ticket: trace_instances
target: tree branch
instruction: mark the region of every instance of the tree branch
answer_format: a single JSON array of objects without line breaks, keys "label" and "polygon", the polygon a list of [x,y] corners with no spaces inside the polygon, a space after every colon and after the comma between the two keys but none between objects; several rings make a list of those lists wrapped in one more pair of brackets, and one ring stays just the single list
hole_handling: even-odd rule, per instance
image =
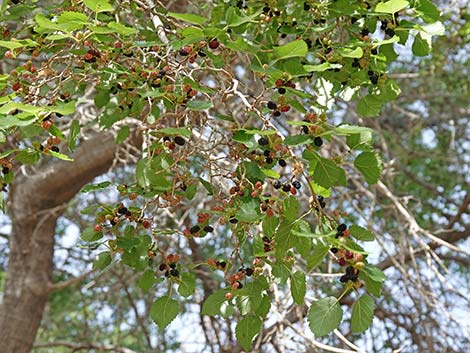
[{"label": "tree branch", "polygon": [[55,342],[50,342],[38,343],[34,345],[34,348],[41,348],[60,347],[65,347],[73,349],[73,351],[88,350],[95,349],[99,351],[113,352],[120,353],[138,353],[135,351],[124,347],[120,347],[112,345],[104,345],[93,343],[77,343],[65,341],[59,341]]}]

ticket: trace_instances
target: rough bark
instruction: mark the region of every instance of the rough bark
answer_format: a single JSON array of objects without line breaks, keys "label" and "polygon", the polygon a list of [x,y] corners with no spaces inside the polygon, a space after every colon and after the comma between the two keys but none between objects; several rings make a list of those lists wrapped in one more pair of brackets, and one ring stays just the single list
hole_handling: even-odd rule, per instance
[{"label": "rough bark", "polygon": [[1,351],[11,353],[25,353],[30,352],[48,299],[49,287],[51,283],[54,237],[56,221],[62,211],[64,205],[87,183],[108,170],[113,161],[116,147],[111,134],[97,133],[81,143],[74,156],[74,162],[67,162],[53,159],[44,162],[28,175],[18,175],[11,187],[8,206],[12,224],[12,233],[10,239],[10,254],[3,302],[0,308],[0,333]]}]

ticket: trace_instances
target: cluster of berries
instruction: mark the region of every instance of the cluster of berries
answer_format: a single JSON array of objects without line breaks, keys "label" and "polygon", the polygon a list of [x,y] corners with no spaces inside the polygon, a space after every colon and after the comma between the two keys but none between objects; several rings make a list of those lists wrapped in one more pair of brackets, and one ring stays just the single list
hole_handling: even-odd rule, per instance
[{"label": "cluster of berries", "polygon": [[226,270],[227,265],[226,261],[222,260],[223,261],[213,259],[209,259],[206,263],[214,269],[218,269],[224,271]]},{"label": "cluster of berries", "polygon": [[272,247],[273,244],[271,239],[266,236],[263,236],[262,241],[263,239],[264,248],[264,252],[267,252],[265,253],[272,251],[273,248]]},{"label": "cluster of berries", "polygon": [[301,188],[301,184],[300,181],[296,180],[295,180],[291,183],[281,183],[281,181],[277,180],[276,179],[273,183],[274,190],[275,189],[282,189],[282,191],[286,192],[290,192],[292,195],[296,195],[298,190]]},{"label": "cluster of berries", "polygon": [[179,277],[179,272],[177,268],[177,264],[179,260],[179,255],[175,254],[169,254],[166,259],[166,261],[161,263],[159,266],[159,270],[163,272],[164,271],[165,278],[166,277]]}]

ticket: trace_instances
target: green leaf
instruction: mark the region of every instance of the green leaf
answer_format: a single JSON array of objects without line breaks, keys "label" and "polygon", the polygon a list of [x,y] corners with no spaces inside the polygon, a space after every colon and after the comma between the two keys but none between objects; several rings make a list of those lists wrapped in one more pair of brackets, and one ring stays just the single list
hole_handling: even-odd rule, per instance
[{"label": "green leaf", "polygon": [[259,219],[261,215],[261,213],[258,200],[250,197],[249,198],[241,200],[240,204],[234,216],[240,221],[253,222]]},{"label": "green leaf", "polygon": [[369,184],[375,184],[379,179],[381,174],[382,168],[382,164],[380,159],[376,153],[372,152],[368,152],[366,151],[357,156],[354,162],[355,167],[359,170]]},{"label": "green leaf", "polygon": [[103,182],[102,182],[94,184],[89,184],[83,187],[81,191],[83,193],[87,193],[87,192],[100,190],[109,186],[112,184],[110,181],[105,181]]},{"label": "green leaf", "polygon": [[185,128],[164,128],[156,131],[157,132],[165,135],[178,136],[190,137],[191,136],[191,132],[189,129]]},{"label": "green leaf", "polygon": [[276,47],[273,50],[278,60],[283,59],[294,57],[304,57],[307,55],[308,51],[308,47],[306,43],[302,40],[297,40],[295,41],[282,46]]},{"label": "green leaf", "polygon": [[309,143],[313,140],[312,139],[309,135],[302,134],[304,135],[298,135],[290,136],[286,137],[285,141],[283,142],[287,145],[300,145]]},{"label": "green leaf", "polygon": [[374,117],[379,115],[383,106],[385,102],[380,96],[373,94],[369,94],[360,99],[357,105],[357,109],[358,113],[366,117]]},{"label": "green leaf", "polygon": [[261,328],[262,322],[258,317],[254,316],[247,316],[238,322],[235,330],[236,336],[238,341],[245,351],[250,351],[250,347],[252,342],[254,338],[259,332]]},{"label": "green leaf", "polygon": [[339,50],[339,54],[343,57],[352,58],[362,58],[363,54],[363,51],[361,47],[358,47],[354,49],[347,48],[343,48]]},{"label": "green leaf", "polygon": [[374,310],[375,308],[374,301],[368,294],[364,294],[354,303],[352,309],[351,324],[351,328],[354,333],[361,333],[365,331],[369,328],[372,323],[374,315]]},{"label": "green leaf", "polygon": [[24,47],[25,45],[17,41],[6,41],[0,40],[0,47],[4,47],[10,49],[15,49]]},{"label": "green leaf", "polygon": [[102,252],[99,254],[98,255],[94,261],[93,264],[92,268],[95,269],[101,270],[105,268],[110,264],[112,259],[110,254],[107,250],[106,252]]},{"label": "green leaf", "polygon": [[208,315],[212,316],[221,314],[220,313],[221,305],[226,301],[225,296],[225,290],[221,289],[217,291],[208,296],[204,303],[202,307],[201,314],[204,315]]},{"label": "green leaf", "polygon": [[341,176],[341,168],[337,166],[334,162],[328,159],[322,158],[324,157],[319,157],[312,176],[314,181],[321,186],[325,188],[328,188],[332,186],[337,185],[337,182]]},{"label": "green leaf", "polygon": [[32,149],[27,148],[27,149],[20,151],[15,157],[16,160],[23,164],[33,164],[39,161],[40,155],[41,154],[37,151]]},{"label": "green leaf", "polygon": [[292,221],[296,219],[300,208],[300,206],[299,202],[297,198],[293,196],[289,196],[284,200],[283,205],[283,213],[286,220]]},{"label": "green leaf", "polygon": [[65,161],[72,161],[74,160],[70,157],[64,154],[50,150],[49,153],[50,155]]},{"label": "green leaf", "polygon": [[360,270],[359,274],[359,278],[365,282],[365,287],[369,293],[377,297],[380,297],[382,289],[383,281],[376,281],[371,278],[366,272]]},{"label": "green leaf", "polygon": [[135,28],[129,27],[126,26],[120,23],[115,22],[111,22],[107,24],[107,26],[115,31],[115,32],[124,36],[129,36],[134,34],[138,32],[137,31]]},{"label": "green leaf", "polygon": [[332,64],[328,62],[323,63],[318,65],[304,65],[303,67],[305,71],[310,72],[323,72],[327,70],[332,69],[340,68],[343,66],[339,64]]},{"label": "green leaf", "polygon": [[179,305],[176,300],[172,299],[168,296],[163,296],[156,300],[152,305],[150,309],[150,316],[152,319],[159,327],[162,331],[175,319],[179,312]]},{"label": "green leaf", "polygon": [[112,5],[106,0],[82,0],[86,7],[87,7],[91,10],[97,13],[114,11],[114,9]]},{"label": "green leaf", "polygon": [[187,103],[187,108],[197,111],[202,111],[210,108],[213,106],[211,102],[209,101],[194,100]]},{"label": "green leaf", "polygon": [[350,234],[355,238],[358,240],[365,241],[371,241],[375,240],[375,238],[374,234],[370,231],[362,227],[355,225],[353,225],[349,227]]},{"label": "green leaf", "polygon": [[115,141],[118,145],[119,144],[125,141],[128,137],[130,133],[130,127],[128,126],[123,126],[118,132]]},{"label": "green leaf", "polygon": [[353,134],[370,133],[373,131],[372,129],[367,127],[361,126],[350,125],[346,124],[343,124],[336,127],[335,126],[334,132],[339,135],[349,135]]},{"label": "green leaf", "polygon": [[144,292],[148,292],[152,286],[156,283],[157,283],[157,279],[155,276],[155,271],[150,270],[146,270],[141,276],[139,280],[138,285]]},{"label": "green leaf", "polygon": [[206,18],[195,14],[182,13],[168,12],[167,15],[176,19],[193,24],[198,25],[204,25],[206,21]]},{"label": "green leaf", "polygon": [[311,306],[307,316],[309,322],[309,326],[312,332],[318,337],[324,336],[326,335],[338,327],[342,319],[343,313],[338,301],[335,297],[327,297],[314,302]]},{"label": "green leaf", "polygon": [[423,39],[420,32],[415,36],[414,41],[412,47],[412,51],[414,55],[419,56],[425,56],[429,54],[430,52],[430,47],[427,40]]},{"label": "green leaf", "polygon": [[328,253],[329,249],[329,246],[323,244],[319,244],[314,247],[314,251],[312,255],[307,259],[307,270],[310,270],[309,271],[320,264]]},{"label": "green leaf", "polygon": [[208,191],[209,195],[213,195],[214,193],[214,189],[212,184],[202,178],[199,177],[199,181],[203,184],[204,188]]},{"label": "green leaf", "polygon": [[417,13],[427,22],[434,22],[439,20],[440,18],[440,12],[438,8],[433,4],[431,0],[415,0],[414,4],[414,8]]},{"label": "green leaf", "polygon": [[306,276],[304,272],[302,271],[297,271],[292,275],[290,279],[291,283],[291,292],[294,302],[298,305],[299,305],[303,304],[306,292]]},{"label": "green leaf", "polygon": [[385,274],[377,267],[369,264],[367,264],[365,268],[362,270],[373,280],[379,282],[383,282],[386,278]]},{"label": "green leaf", "polygon": [[232,137],[232,140],[241,143],[247,147],[248,148],[253,148],[258,145],[253,135],[248,133],[244,130],[239,130],[235,131]]},{"label": "green leaf", "polygon": [[73,152],[75,149],[77,138],[80,132],[81,128],[80,124],[78,120],[73,120],[71,124],[68,141],[69,150]]},{"label": "green leaf", "polygon": [[80,237],[81,237],[81,239],[87,242],[91,242],[96,241],[102,238],[103,237],[103,233],[101,231],[96,233],[92,227],[88,227],[84,229]]},{"label": "green leaf", "polygon": [[181,276],[178,291],[183,297],[187,297],[191,296],[194,292],[195,291],[196,281],[195,277],[192,273],[186,272],[185,272],[181,274]]},{"label": "green leaf", "polygon": [[376,5],[375,12],[393,14],[405,8],[409,5],[408,1],[404,0],[389,0],[391,1],[383,2],[379,3]]}]

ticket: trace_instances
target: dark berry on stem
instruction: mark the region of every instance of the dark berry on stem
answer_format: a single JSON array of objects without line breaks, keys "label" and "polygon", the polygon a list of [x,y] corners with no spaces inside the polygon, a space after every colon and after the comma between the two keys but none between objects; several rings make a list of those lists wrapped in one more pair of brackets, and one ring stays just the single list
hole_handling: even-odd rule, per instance
[{"label": "dark berry on stem", "polygon": [[278,93],[282,95],[286,93],[286,89],[282,87],[281,87],[279,88],[278,89]]},{"label": "dark berry on stem", "polygon": [[265,157],[269,157],[270,155],[270,150],[265,150],[263,153],[263,154]]},{"label": "dark berry on stem", "polygon": [[209,232],[207,233],[213,232],[214,228],[212,226],[208,225],[203,228],[205,232]]},{"label": "dark berry on stem", "polygon": [[267,145],[269,144],[269,140],[267,138],[263,137],[258,140],[259,145]]},{"label": "dark berry on stem", "polygon": [[179,275],[179,271],[176,269],[171,269],[170,271],[170,275],[174,277],[178,277]]},{"label": "dark berry on stem", "polygon": [[315,146],[319,147],[322,146],[323,142],[323,140],[320,136],[316,136],[318,137],[315,137],[314,142]]},{"label": "dark berry on stem", "polygon": [[175,138],[174,136],[174,142],[179,145],[182,146],[186,143],[185,139],[180,136],[176,136]]},{"label": "dark berry on stem", "polygon": [[162,271],[164,271],[167,267],[166,263],[161,263],[159,266],[159,270]]},{"label": "dark berry on stem", "polygon": [[270,101],[267,103],[267,107],[272,110],[276,109],[277,108],[277,104],[272,101]]},{"label": "dark berry on stem", "polygon": [[230,223],[234,224],[238,223],[238,219],[234,218],[230,218],[229,221]]},{"label": "dark berry on stem", "polygon": [[282,186],[282,190],[285,192],[289,192],[291,188],[291,185],[289,184],[285,184]]},{"label": "dark berry on stem", "polygon": [[339,232],[344,232],[347,228],[346,224],[342,223],[343,224],[338,225],[337,230]]},{"label": "dark berry on stem", "polygon": [[286,161],[284,159],[280,159],[278,162],[281,167],[286,167],[287,165]]},{"label": "dark berry on stem", "polygon": [[190,233],[193,234],[197,233],[200,229],[200,226],[198,225],[193,226],[190,230]]},{"label": "dark berry on stem", "polygon": [[273,187],[276,189],[277,189],[281,188],[282,184],[279,180],[275,180],[273,183]]},{"label": "dark berry on stem", "polygon": [[245,271],[245,273],[247,276],[251,276],[254,272],[255,271],[251,268],[247,268]]},{"label": "dark berry on stem", "polygon": [[295,181],[291,184],[296,188],[294,189],[299,189],[301,188],[301,184],[300,182],[296,180],[297,181]]},{"label": "dark berry on stem", "polygon": [[171,269],[175,269],[176,268],[176,264],[174,263],[172,263],[169,265]]},{"label": "dark berry on stem", "polygon": [[336,254],[338,252],[338,248],[337,248],[334,247],[329,250],[334,254]]},{"label": "dark berry on stem", "polygon": [[266,163],[269,164],[273,163],[273,158],[269,157],[268,156],[265,160]]},{"label": "dark berry on stem", "polygon": [[308,126],[304,126],[306,125],[302,126],[302,131],[304,134],[308,134],[309,133],[309,129]]}]

